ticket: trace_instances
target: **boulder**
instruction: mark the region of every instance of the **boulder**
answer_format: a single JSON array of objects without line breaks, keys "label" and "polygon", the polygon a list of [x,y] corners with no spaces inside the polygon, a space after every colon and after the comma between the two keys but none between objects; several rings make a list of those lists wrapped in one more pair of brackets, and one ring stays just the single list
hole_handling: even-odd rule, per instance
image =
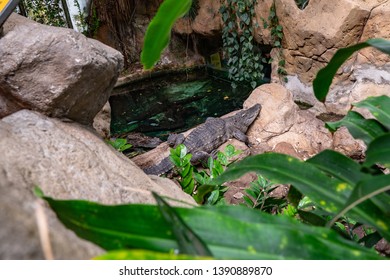
[{"label": "boulder", "polygon": [[328,148],[332,148],[332,135],[324,126],[324,122],[317,118],[315,111],[305,110],[299,110],[298,106],[294,103],[292,93],[280,84],[273,83],[263,85],[255,89],[244,103],[244,107],[259,103],[263,106],[260,117],[256,119],[250,128],[247,134],[253,146],[270,147],[271,150],[280,143],[284,142],[291,145],[297,152],[302,159],[306,159],[323,150]]},{"label": "boulder", "polygon": [[269,140],[274,137],[289,131],[296,121],[299,107],[294,103],[292,93],[280,84],[273,83],[271,84],[265,84],[255,89],[244,103],[244,107],[250,107],[257,103],[261,104],[262,108],[260,115],[254,122],[247,133],[252,145],[260,144]]},{"label": "boulder", "polygon": [[[326,108],[313,97],[312,83],[318,71],[328,63],[337,50],[366,40],[370,38],[389,38],[389,32],[390,4],[384,0],[328,0],[310,1],[307,7],[303,10],[298,9],[294,0],[276,0],[277,12],[280,23],[283,27],[284,38],[283,43],[283,53],[286,63],[285,67],[288,74],[286,86],[294,94],[294,98],[316,106],[317,111],[321,110],[345,115],[354,101],[363,99],[367,95],[363,89],[370,87],[372,91],[368,95],[375,95],[379,92],[389,88],[390,82],[390,77],[388,73],[390,69],[390,57],[372,48],[366,48],[355,54],[346,62],[342,65],[334,79],[325,104]],[[279,61],[275,59],[274,64]]]},{"label": "boulder", "polygon": [[60,28],[39,24],[14,13],[6,22],[4,26],[4,36],[0,38],[0,93],[0,118],[22,109],[28,109],[41,112],[47,116],[70,119],[83,124],[92,124],[93,119],[107,101],[124,62],[121,54],[113,49],[95,40],[87,38],[83,35],[70,29]]},{"label": "boulder", "polygon": [[98,113],[95,117],[93,121],[93,127],[99,135],[103,138],[107,139],[110,135],[111,114],[111,109],[110,104],[111,103],[107,102],[104,106]]},{"label": "boulder", "polygon": [[[142,203],[155,203],[151,191],[176,200],[195,205],[194,200],[168,179],[158,179],[157,183],[145,174],[130,160],[107,144],[93,132],[78,124],[49,118],[39,113],[26,110],[21,110],[0,120],[0,153],[2,157],[0,164],[0,259],[43,259],[34,213],[36,197],[32,193],[33,186],[39,186],[46,195],[59,199],[81,199],[94,201],[105,204]],[[90,258],[101,252],[99,248],[79,239],[59,223],[50,209],[46,209],[54,255],[55,259],[81,259]],[[184,205],[172,200],[171,205]]]}]

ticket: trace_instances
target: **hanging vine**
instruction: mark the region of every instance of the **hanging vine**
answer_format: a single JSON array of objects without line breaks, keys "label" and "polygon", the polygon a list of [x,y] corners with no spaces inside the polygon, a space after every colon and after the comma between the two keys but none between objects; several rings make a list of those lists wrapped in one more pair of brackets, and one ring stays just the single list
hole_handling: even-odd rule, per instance
[{"label": "hanging vine", "polygon": [[233,85],[235,88],[237,82],[249,82],[254,89],[264,77],[262,61],[262,55],[260,51],[255,51],[253,33],[255,13],[255,5],[257,4],[257,0],[227,0],[222,2],[220,10],[224,24],[222,32],[223,41],[225,56],[228,57],[227,65],[229,70],[229,78],[233,81]]},{"label": "hanging vine", "polygon": [[274,0],[273,3],[270,8],[270,14],[269,12],[268,22],[264,20],[263,22],[264,24],[264,28],[269,28],[271,33],[271,40],[273,44],[273,47],[278,49],[278,59],[279,57],[277,72],[279,76],[279,78],[285,82],[287,82],[287,76],[286,78],[287,73],[284,67],[285,65],[285,61],[284,56],[282,51],[283,29],[283,28],[279,23],[279,21],[276,12],[276,5]]}]

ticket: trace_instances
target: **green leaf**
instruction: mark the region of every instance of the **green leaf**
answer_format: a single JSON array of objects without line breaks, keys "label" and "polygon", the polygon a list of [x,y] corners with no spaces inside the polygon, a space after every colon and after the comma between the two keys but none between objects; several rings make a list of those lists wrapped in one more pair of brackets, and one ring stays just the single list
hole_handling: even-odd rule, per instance
[{"label": "green leaf", "polygon": [[369,167],[375,164],[381,164],[388,168],[390,168],[390,133],[387,133],[377,138],[370,143],[367,149],[366,154],[366,159],[364,163],[365,166]]},{"label": "green leaf", "polygon": [[44,197],[44,193],[43,193],[42,189],[37,186],[35,187],[34,187],[33,191],[34,195],[40,198],[43,198]]},{"label": "green leaf", "polygon": [[178,242],[180,253],[183,254],[202,256],[212,256],[212,255],[206,244],[199,237],[182,219],[176,212],[177,211],[173,208],[158,195],[154,192],[153,195],[156,200],[159,207],[160,211],[165,219],[170,225],[172,229],[173,233],[176,238]]},{"label": "green leaf", "polygon": [[377,120],[389,130],[390,130],[390,97],[383,95],[382,96],[374,97],[369,97],[362,101],[356,104],[354,104],[355,106],[361,108],[365,108],[369,110]]},{"label": "green leaf", "polygon": [[95,260],[209,260],[212,258],[202,257],[197,257],[189,255],[179,255],[172,253],[162,253],[153,251],[143,250],[116,250],[114,251],[110,251],[100,256],[93,258]]},{"label": "green leaf", "polygon": [[346,187],[346,183],[335,178],[331,178],[324,172],[319,169],[315,166],[307,162],[302,161],[290,156],[276,153],[267,153],[248,157],[239,162],[233,164],[220,176],[212,180],[209,184],[223,184],[224,182],[234,180],[249,172],[253,171],[261,174],[270,180],[275,184],[292,184],[301,192],[308,196],[315,202],[331,212],[335,212],[344,205],[345,199],[333,195],[337,189]]},{"label": "green leaf", "polygon": [[351,159],[337,152],[330,150],[325,150],[311,158],[306,161],[315,165],[320,169],[326,172],[330,175],[348,183],[351,187],[356,184],[366,176],[369,176],[361,172],[361,167],[358,163]]},{"label": "green leaf", "polygon": [[[367,249],[344,239],[332,230],[305,225],[288,217],[268,215],[249,208],[237,206],[216,206],[212,207],[182,208],[173,207],[174,211],[196,236],[205,243],[215,258],[220,259],[384,259],[373,250]],[[59,201],[46,197],[45,198],[62,222],[79,236],[95,243],[107,250],[136,249],[149,250],[164,253],[168,253],[178,249],[177,234],[173,234],[171,225],[162,216],[156,205],[132,205],[106,206],[84,201]],[[267,236],[266,240],[258,237]]]},{"label": "green leaf", "polygon": [[364,48],[372,46],[385,53],[390,54],[390,41],[379,39],[370,39],[365,42],[361,43],[345,48],[339,49],[335,54],[327,65],[318,72],[316,77],[313,82],[313,87],[316,98],[320,101],[324,102],[332,82],[333,78],[342,64],[356,51],[358,51]]},{"label": "green leaf", "polygon": [[166,47],[169,43],[171,30],[176,20],[185,15],[189,10],[191,6],[192,2],[191,0],[181,0],[180,3],[176,0],[165,0],[160,6],[155,16],[149,25],[145,35],[143,49],[141,55],[141,61],[145,69],[151,69],[154,65],[159,59],[162,52]]},{"label": "green leaf", "polygon": [[[347,200],[351,194],[354,186],[343,180],[339,179],[344,177],[351,181],[356,180],[355,175],[346,177],[345,172],[335,172],[332,168],[336,166],[333,162],[333,167],[328,167],[325,165],[335,159],[324,159],[324,167],[318,168],[318,160],[313,163],[301,161],[287,155],[271,153],[267,153],[259,155],[248,157],[237,163],[233,164],[220,176],[212,180],[209,184],[223,184],[224,182],[234,180],[251,171],[256,172],[261,174],[276,184],[291,184],[302,193],[307,196],[317,205],[329,213],[337,213],[343,208]],[[364,223],[369,224],[375,227],[378,220],[387,215],[386,209],[383,206],[389,199],[379,196],[365,201],[353,209],[350,213],[351,217]],[[355,167],[351,167],[349,170],[353,171]],[[367,177],[362,177],[365,181]]]},{"label": "green leaf", "polygon": [[205,201],[205,199],[209,193],[210,194],[213,191],[219,188],[217,187],[219,186],[207,185],[200,185],[202,186],[198,187],[196,192],[193,196],[193,197],[198,204],[203,204]]},{"label": "green leaf", "polygon": [[[390,190],[390,174],[386,175],[377,176],[363,180],[355,187],[353,191],[345,205],[329,223],[330,226],[337,221],[340,217],[344,215],[350,210],[355,207],[359,204],[379,194]],[[387,215],[383,215],[381,219],[376,220],[372,225],[376,227],[381,234],[388,240],[390,240],[390,204],[387,204],[383,210],[383,213],[387,213]]]},{"label": "green leaf", "polygon": [[349,111],[347,115],[341,120],[336,122],[327,122],[326,127],[332,131],[334,131],[343,126],[346,126],[353,137],[364,141],[366,145],[367,145],[376,138],[386,133],[386,130],[380,123],[373,119],[365,119],[362,115],[358,113],[353,111]]}]

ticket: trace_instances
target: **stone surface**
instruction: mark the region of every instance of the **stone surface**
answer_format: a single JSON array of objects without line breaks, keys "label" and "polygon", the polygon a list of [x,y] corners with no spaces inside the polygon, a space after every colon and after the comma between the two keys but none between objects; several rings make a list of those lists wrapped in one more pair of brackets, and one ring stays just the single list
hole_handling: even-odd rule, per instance
[{"label": "stone surface", "polygon": [[325,66],[338,49],[364,41],[370,38],[389,38],[390,3],[386,0],[320,0],[315,2],[311,1],[304,10],[299,10],[293,0],[276,0],[277,13],[284,32],[283,51],[286,62],[286,69],[288,73],[286,87],[293,92],[295,98],[315,105],[316,109],[340,114],[344,114],[349,110],[352,103],[357,100],[362,100],[366,96],[365,89],[370,88],[369,95],[378,95],[379,90],[387,94],[390,83],[390,77],[388,73],[390,69],[390,57],[372,48],[366,48],[355,54],[341,66],[333,82],[326,101],[326,109],[313,97],[312,82],[319,69]]},{"label": "stone surface", "polygon": [[250,107],[257,103],[261,104],[262,108],[260,115],[254,122],[247,133],[252,145],[259,144],[263,142],[267,142],[274,137],[289,131],[296,121],[299,107],[294,103],[292,93],[280,84],[273,83],[271,84],[265,84],[255,89],[244,103],[244,107]]},{"label": "stone surface", "polygon": [[337,49],[359,42],[361,36],[366,22],[373,7],[377,6],[380,1],[373,0],[369,1],[359,0],[325,0],[311,1],[304,10],[300,10],[297,6],[294,0],[276,0],[276,6],[280,24],[283,26],[284,38],[284,42],[283,47],[286,60],[286,69],[288,73],[298,74],[301,81],[308,83],[312,81],[317,71],[327,63]]},{"label": "stone surface", "polygon": [[255,147],[259,145],[264,144],[272,149],[280,143],[284,142],[293,146],[301,158],[305,159],[327,148],[332,148],[332,137],[330,132],[324,127],[324,123],[320,120],[316,118],[316,113],[309,110],[305,111],[299,110],[298,106],[294,103],[292,93],[280,84],[273,83],[260,86],[255,89],[244,103],[244,107],[252,105],[259,102],[262,106],[261,118],[257,118],[250,128],[247,133],[252,145]]},{"label": "stone surface", "polygon": [[118,52],[95,40],[86,38],[85,36],[70,29],[53,27],[39,24],[14,13],[4,25],[4,36],[0,38],[0,93],[0,118],[22,109],[29,109],[41,112],[52,117],[67,118],[85,124],[92,124],[93,119],[105,104],[121,70],[123,61],[122,55]]},{"label": "stone surface", "polygon": [[366,146],[362,140],[358,140],[353,138],[346,127],[342,127],[336,131],[333,136],[333,149],[349,157],[359,160],[364,158],[364,155],[366,150]]},{"label": "stone surface", "polygon": [[95,117],[93,121],[93,127],[99,135],[103,138],[108,138],[110,134],[111,113],[111,108],[109,102],[107,102],[104,106]]},{"label": "stone surface", "polygon": [[[152,179],[145,175],[134,163],[108,145],[94,133],[75,123],[67,123],[46,117],[36,112],[22,110],[4,118],[0,122],[0,153],[2,157],[0,164],[0,233],[0,259],[38,259],[43,258],[40,247],[34,213],[36,199],[32,193],[33,187],[38,185],[46,195],[59,199],[84,199],[107,204],[138,203],[155,203],[150,191],[154,191],[160,194],[188,204],[195,204],[192,198],[183,192],[172,182],[162,179]],[[55,259],[80,259],[89,258],[102,251],[98,248],[76,238],[73,233],[65,229],[55,218],[51,210],[45,209],[49,218],[50,232]],[[177,202],[170,202],[174,205],[182,205]]]},{"label": "stone surface", "polygon": [[222,28],[222,24],[221,17],[219,11],[221,5],[219,1],[207,0],[199,0],[199,9],[196,17],[192,20],[188,18],[183,18],[178,21],[175,25],[174,30],[179,33],[185,34],[196,33],[205,36],[215,35],[216,33],[220,33]]}]

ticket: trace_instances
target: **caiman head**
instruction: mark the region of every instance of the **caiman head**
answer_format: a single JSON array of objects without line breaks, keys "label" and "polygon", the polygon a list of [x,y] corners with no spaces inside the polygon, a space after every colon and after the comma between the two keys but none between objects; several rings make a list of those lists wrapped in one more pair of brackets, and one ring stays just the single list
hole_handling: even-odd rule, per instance
[{"label": "caiman head", "polygon": [[233,125],[241,131],[245,133],[250,125],[251,125],[256,118],[259,114],[261,110],[261,106],[260,104],[256,104],[248,109],[242,110],[232,117]]}]

